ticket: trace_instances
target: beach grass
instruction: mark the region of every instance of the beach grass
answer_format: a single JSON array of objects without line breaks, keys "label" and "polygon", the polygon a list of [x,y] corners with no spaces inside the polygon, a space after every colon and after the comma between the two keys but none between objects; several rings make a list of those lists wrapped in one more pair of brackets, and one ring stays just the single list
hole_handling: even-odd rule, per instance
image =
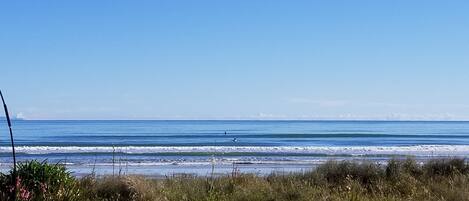
[{"label": "beach grass", "polygon": [[402,160],[391,160],[385,165],[368,162],[330,161],[312,170],[299,173],[272,174],[267,176],[259,176],[251,174],[243,174],[234,169],[232,175],[203,177],[191,175],[178,175],[157,179],[133,175],[107,176],[99,177],[92,175],[76,179],[76,185],[80,193],[63,200],[95,201],[124,201],[128,200],[143,201],[263,201],[305,201],[322,200],[327,201],[351,200],[379,201],[386,200],[436,200],[459,201],[469,200],[469,166],[464,159],[455,158],[431,160],[423,163],[419,163],[412,159]]}]

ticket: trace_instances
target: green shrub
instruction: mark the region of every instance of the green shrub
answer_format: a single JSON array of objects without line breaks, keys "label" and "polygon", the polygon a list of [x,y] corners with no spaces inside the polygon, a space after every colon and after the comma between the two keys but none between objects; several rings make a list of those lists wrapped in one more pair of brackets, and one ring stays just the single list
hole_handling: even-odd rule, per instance
[{"label": "green shrub", "polygon": [[386,176],[389,181],[394,181],[399,180],[402,176],[409,175],[413,177],[418,177],[422,175],[423,173],[422,167],[414,160],[410,158],[403,160],[391,159],[388,163],[385,170]]},{"label": "green shrub", "polygon": [[88,201],[157,201],[162,199],[159,196],[158,189],[155,184],[149,179],[139,176],[108,176],[100,178],[97,178],[93,175],[81,178],[80,185],[82,187],[83,197]]},{"label": "green shrub", "polygon": [[315,171],[319,176],[324,178],[327,182],[334,185],[337,184],[345,184],[349,180],[353,180],[357,181],[366,186],[368,186],[377,181],[384,175],[383,169],[378,165],[373,163],[365,162],[361,163],[344,161],[344,162],[329,161],[329,162],[319,166]]},{"label": "green shrub", "polygon": [[12,178],[2,173],[0,173],[0,200],[5,201],[3,200],[7,200],[11,199],[9,197],[12,190],[12,183],[13,183],[10,179]]},{"label": "green shrub", "polygon": [[458,174],[464,174],[469,173],[469,168],[466,164],[464,159],[457,158],[453,158],[451,159],[436,159],[428,161],[427,163],[423,165],[423,168],[426,175],[431,177],[436,176],[452,176]]},{"label": "green shrub", "polygon": [[[56,164],[49,164],[45,162],[39,162],[34,160],[18,164],[16,179],[16,184],[13,184],[13,174],[12,170],[8,175],[2,175],[2,193],[4,189],[10,190],[16,185],[17,200],[46,201],[49,200],[58,201],[65,200],[69,201],[74,200],[79,200],[80,192],[75,178],[68,172],[64,166]],[[9,192],[5,192],[2,200],[12,200],[11,196],[5,195]]]}]

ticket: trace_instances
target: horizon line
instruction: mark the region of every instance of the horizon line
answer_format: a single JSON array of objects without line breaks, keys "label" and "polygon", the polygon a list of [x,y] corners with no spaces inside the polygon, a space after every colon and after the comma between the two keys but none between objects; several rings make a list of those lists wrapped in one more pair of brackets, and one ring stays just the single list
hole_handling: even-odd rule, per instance
[{"label": "horizon line", "polygon": [[469,122],[469,119],[12,119],[12,121],[342,121],[344,122],[365,121],[394,122]]}]

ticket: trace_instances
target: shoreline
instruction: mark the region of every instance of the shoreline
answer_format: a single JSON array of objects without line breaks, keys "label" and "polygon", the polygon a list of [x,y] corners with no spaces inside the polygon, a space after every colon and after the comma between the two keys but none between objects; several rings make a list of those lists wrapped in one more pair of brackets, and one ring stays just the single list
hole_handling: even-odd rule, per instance
[{"label": "shoreline", "polygon": [[[99,175],[114,175],[118,173],[144,175],[150,177],[163,177],[175,174],[191,174],[199,176],[209,175],[213,170],[216,174],[223,175],[230,174],[235,166],[242,173],[253,174],[263,176],[268,175],[273,172],[301,172],[318,166],[332,160],[337,161],[344,161],[361,162],[366,161],[384,165],[386,161],[394,158],[401,159],[412,158],[421,163],[433,159],[458,157],[463,158],[469,155],[469,145],[413,145],[410,146],[302,146],[210,146],[123,146],[119,147],[105,146],[17,146],[17,154],[19,161],[36,160],[63,164],[72,171],[75,176],[85,176],[93,172]],[[0,164],[0,172],[6,172],[12,165],[9,153],[9,147],[0,147],[1,158],[5,159]]]},{"label": "shoreline", "polygon": [[[81,177],[93,174],[101,176],[120,175],[140,175],[151,178],[163,178],[174,175],[183,174],[198,176],[207,176],[213,173],[220,176],[226,176],[231,174],[235,170],[243,174],[253,174],[259,176],[266,176],[275,173],[285,174],[298,173],[314,170],[315,168],[331,161],[359,163],[371,163],[382,166],[386,165],[388,161],[393,159],[400,160],[413,159],[419,164],[423,164],[429,161],[433,160],[453,158],[463,158],[455,156],[418,157],[412,156],[400,156],[398,157],[390,156],[388,157],[323,157],[315,160],[301,161],[222,161],[218,157],[216,161],[194,162],[158,162],[136,163],[127,163],[123,161],[112,163],[80,164],[67,163],[59,162],[58,164],[64,165],[74,176]],[[0,163],[0,172],[6,173],[11,167],[13,163]]]}]

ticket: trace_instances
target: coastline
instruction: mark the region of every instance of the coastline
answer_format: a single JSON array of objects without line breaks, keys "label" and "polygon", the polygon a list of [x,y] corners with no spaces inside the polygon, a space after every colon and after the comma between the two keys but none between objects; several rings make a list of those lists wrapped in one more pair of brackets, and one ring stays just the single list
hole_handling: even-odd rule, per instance
[{"label": "coastline", "polygon": [[[338,156],[332,157],[315,157],[308,160],[302,159],[277,161],[255,160],[229,160],[217,157],[210,161],[205,160],[201,161],[184,161],[180,160],[176,161],[140,162],[128,162],[121,158],[118,159],[114,162],[110,161],[103,163],[97,163],[75,164],[72,162],[63,160],[58,162],[49,160],[43,160],[50,163],[64,165],[74,176],[81,177],[91,174],[95,174],[100,176],[119,175],[140,175],[151,178],[163,178],[174,175],[183,174],[205,177],[214,174],[220,176],[226,176],[232,173],[234,169],[244,174],[253,174],[259,176],[266,176],[273,173],[282,174],[299,173],[312,170],[330,161],[361,163],[373,163],[379,165],[386,165],[389,160],[394,159],[400,160],[411,159],[415,160],[420,165],[432,160],[450,158],[463,158],[460,156],[444,156],[418,157],[409,155],[407,156],[394,156],[360,157],[355,156],[351,157]],[[11,167],[13,163],[0,163],[0,172],[6,173]]]}]

